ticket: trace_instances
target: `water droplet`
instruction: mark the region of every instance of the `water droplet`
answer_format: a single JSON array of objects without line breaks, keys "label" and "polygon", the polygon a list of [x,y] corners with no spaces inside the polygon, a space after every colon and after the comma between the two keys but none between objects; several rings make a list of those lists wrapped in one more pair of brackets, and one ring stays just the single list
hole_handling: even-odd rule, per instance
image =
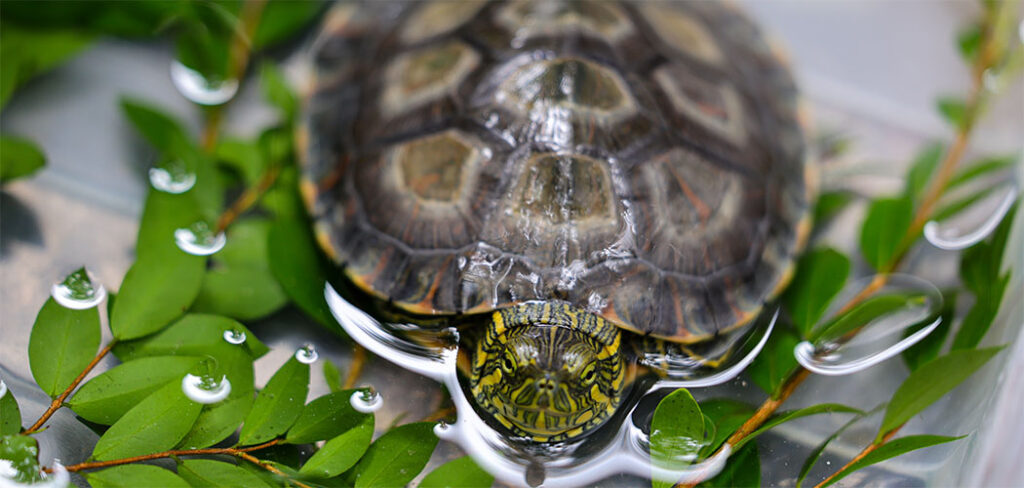
[{"label": "water droplet", "polygon": [[367,390],[362,390],[354,392],[350,398],[350,405],[356,410],[362,413],[372,413],[377,411],[383,406],[383,399],[381,394],[372,389]]},{"label": "water droplet", "polygon": [[1018,33],[1021,43],[1024,44],[1024,20],[1022,20],[1018,28]]},{"label": "water droplet", "polygon": [[103,301],[106,296],[105,288],[100,283],[95,283],[91,274],[83,267],[71,273],[61,282],[54,284],[51,290],[52,297],[61,305],[67,308],[78,310],[88,309],[94,307]]},{"label": "water droplet", "polygon": [[315,362],[319,357],[318,353],[313,345],[307,344],[300,348],[295,352],[295,357],[300,363],[307,364],[311,364]]},{"label": "water droplet", "polygon": [[229,343],[237,345],[243,344],[246,341],[247,337],[244,331],[232,328],[224,331],[223,336],[224,340]]},{"label": "water droplet", "polygon": [[201,73],[186,66],[175,59],[171,64],[170,73],[172,82],[177,90],[186,98],[195,103],[202,105],[218,105],[226,103],[237,93],[239,85],[238,80],[232,79],[216,80],[207,78]]},{"label": "water droplet", "polygon": [[437,423],[433,428],[433,431],[436,436],[441,439],[445,439],[448,435],[451,430],[451,428],[448,423],[442,420]]},{"label": "water droplet", "polygon": [[174,160],[161,164],[149,170],[149,177],[151,185],[156,189],[166,193],[175,194],[180,194],[186,192],[192,188],[196,181],[196,175],[188,170],[184,163],[179,160]]},{"label": "water droplet", "polygon": [[[968,211],[966,216],[961,216],[945,222],[929,221],[924,228],[924,236],[933,246],[946,250],[961,250],[970,247],[984,239],[994,231],[1012,206],[1018,194],[1017,188],[1013,186],[1007,186],[1000,192],[994,192],[994,195],[984,199],[973,206],[972,210],[976,207],[987,217],[972,230],[965,231],[964,228],[970,229],[973,222],[966,222],[973,212]],[[996,207],[991,210],[986,210],[996,203]],[[999,195],[1003,196],[997,199]]]},{"label": "water droplet", "polygon": [[982,75],[982,84],[990,93],[999,93],[1002,88],[1002,81],[993,68],[987,68]]},{"label": "water droplet", "polygon": [[219,402],[225,399],[231,393],[231,383],[224,374],[218,382],[213,375],[206,375],[198,376],[191,374],[186,374],[182,381],[182,389],[186,396],[193,401],[203,404],[211,404]]},{"label": "water droplet", "polygon": [[855,280],[840,293],[821,325],[813,332],[814,342],[804,341],[795,346],[794,354],[801,365],[814,373],[831,376],[852,374],[869,368],[900,353],[929,335],[941,322],[942,295],[936,287],[925,280],[909,275],[895,274],[890,276],[886,284],[856,307],[838,317],[838,309],[871,284],[873,278]]},{"label": "water droplet", "polygon": [[2,398],[7,394],[8,388],[5,382],[1,379],[0,380],[0,398]]},{"label": "water droplet", "polygon": [[223,232],[215,234],[206,222],[202,221],[198,221],[189,227],[177,229],[174,234],[176,243],[178,247],[187,253],[200,256],[206,256],[214,254],[224,247],[226,243],[226,238]]}]

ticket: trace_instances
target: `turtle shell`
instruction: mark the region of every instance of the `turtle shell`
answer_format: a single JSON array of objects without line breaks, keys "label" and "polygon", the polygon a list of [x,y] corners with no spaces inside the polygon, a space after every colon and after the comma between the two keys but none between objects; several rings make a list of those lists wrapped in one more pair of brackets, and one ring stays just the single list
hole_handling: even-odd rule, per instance
[{"label": "turtle shell", "polygon": [[796,88],[787,69],[754,25],[730,6],[708,2],[660,3],[477,1],[349,4],[332,11],[315,45],[314,80],[303,131],[304,193],[322,246],[359,287],[413,314],[460,314],[485,312],[532,300],[560,300],[593,312],[628,330],[683,343],[696,342],[748,323],[788,280],[795,255],[805,236],[808,203],[804,140]]}]

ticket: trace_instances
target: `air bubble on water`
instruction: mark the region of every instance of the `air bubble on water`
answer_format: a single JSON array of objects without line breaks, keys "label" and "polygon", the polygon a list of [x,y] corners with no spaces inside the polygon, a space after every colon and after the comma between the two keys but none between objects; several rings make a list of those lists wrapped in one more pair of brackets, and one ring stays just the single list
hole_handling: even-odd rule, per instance
[{"label": "air bubble on water", "polygon": [[106,298],[106,292],[102,284],[95,282],[91,274],[83,267],[68,275],[62,282],[56,283],[52,286],[51,294],[57,303],[69,309],[80,310],[88,309],[96,306]]},{"label": "air bubble on water", "polygon": [[219,402],[227,398],[231,391],[231,384],[225,375],[221,375],[219,382],[213,375],[205,375],[199,376],[188,373],[182,380],[182,390],[187,397],[193,401],[203,404],[211,404]]},{"label": "air bubble on water", "polygon": [[436,436],[441,439],[446,439],[449,435],[452,429],[452,428],[446,421],[442,420],[437,423],[433,428],[433,431]]},{"label": "air bubble on water", "polygon": [[187,99],[197,104],[210,106],[223,104],[229,101],[238,92],[239,82],[235,79],[216,80],[207,78],[201,73],[186,66],[178,60],[173,60],[170,69],[171,79],[176,89]]},{"label": "air bubble on water", "polygon": [[190,172],[182,161],[178,160],[171,161],[154,167],[149,170],[149,177],[151,185],[156,189],[163,192],[173,194],[180,194],[188,191],[195,185],[196,179],[195,173]]},{"label": "air bubble on water", "polygon": [[245,332],[236,328],[232,328],[224,331],[223,336],[224,340],[229,343],[236,345],[242,344],[246,341],[247,337]]},{"label": "air bubble on water", "polygon": [[362,413],[371,413],[375,412],[381,408],[383,404],[383,400],[382,395],[371,388],[370,390],[360,390],[353,393],[350,398],[350,405],[356,410]]},{"label": "air bubble on water", "polygon": [[202,221],[198,221],[187,228],[180,228],[176,230],[174,234],[176,243],[179,248],[189,254],[200,256],[206,256],[214,254],[223,248],[226,243],[225,233],[221,232],[215,234],[206,222]]},{"label": "air bubble on water", "polygon": [[305,364],[313,364],[320,356],[313,345],[308,344],[297,349],[294,355],[299,362]]},{"label": "air bubble on water", "polygon": [[972,246],[992,234],[1013,205],[1018,193],[1017,187],[1007,186],[1003,191],[1003,197],[998,200],[991,198],[986,198],[974,206],[996,203],[999,203],[992,211],[984,212],[987,216],[980,224],[976,224],[972,230],[967,224],[957,226],[957,220],[963,220],[963,218],[941,223],[933,220],[928,222],[923,229],[926,240],[934,246],[946,250],[961,250]]}]

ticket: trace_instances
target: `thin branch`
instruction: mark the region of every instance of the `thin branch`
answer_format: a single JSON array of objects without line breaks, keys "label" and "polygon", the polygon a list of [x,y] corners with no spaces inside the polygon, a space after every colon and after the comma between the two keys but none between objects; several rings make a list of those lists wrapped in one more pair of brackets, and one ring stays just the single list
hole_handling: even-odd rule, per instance
[{"label": "thin branch", "polygon": [[366,362],[366,351],[364,347],[356,343],[353,348],[353,356],[351,364],[343,386],[344,389],[350,389],[354,387],[361,375],[363,367]]},{"label": "thin branch", "polygon": [[64,402],[72,393],[75,389],[94,368],[111,350],[117,342],[116,339],[105,346],[90,362],[84,369],[60,395],[53,400],[47,409],[33,425],[23,432],[24,435],[31,434],[39,430],[50,417],[62,406]]},{"label": "thin branch", "polygon": [[856,456],[834,473],[813,487],[815,488],[822,488],[833,479],[848,469],[854,464],[869,454],[889,441],[905,424],[903,424],[887,432],[880,440],[869,445]]},{"label": "thin branch", "polygon": [[[215,448],[180,450],[172,450],[156,453],[107,461],[85,462],[64,467],[67,471],[72,472],[110,467],[138,462],[171,457],[182,456],[207,455],[227,455],[240,456],[246,453],[270,447],[279,443],[281,439],[274,439],[259,445],[240,448]],[[45,470],[50,473],[50,467]]]},{"label": "thin branch", "polygon": [[272,473],[285,478],[289,482],[301,488],[311,488],[310,486],[299,481],[292,479],[285,473],[272,465],[261,460],[245,452],[240,452],[233,455],[252,463]]},{"label": "thin branch", "polygon": [[223,231],[243,213],[254,205],[259,199],[272,185],[280,173],[281,167],[277,164],[273,164],[265,173],[257,184],[245,190],[233,203],[229,208],[224,211],[217,221],[215,233],[219,233]]}]

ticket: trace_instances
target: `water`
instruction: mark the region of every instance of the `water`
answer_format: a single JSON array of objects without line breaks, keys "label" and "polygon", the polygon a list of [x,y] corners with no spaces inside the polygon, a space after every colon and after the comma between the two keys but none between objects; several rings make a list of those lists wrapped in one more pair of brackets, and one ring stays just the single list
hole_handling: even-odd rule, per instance
[{"label": "water", "polygon": [[245,332],[240,330],[234,329],[224,330],[223,336],[224,340],[230,344],[239,345],[244,343],[247,339]]},{"label": "water", "polygon": [[373,389],[356,391],[350,396],[350,405],[357,411],[363,413],[372,413],[378,411],[383,405],[383,399],[381,394]]},{"label": "water", "polygon": [[184,97],[193,102],[202,105],[212,106],[224,104],[233,98],[238,91],[239,83],[237,79],[213,80],[207,79],[201,73],[186,66],[175,59],[171,64],[170,71],[171,79],[175,87]]},{"label": "water", "polygon": [[209,225],[203,221],[198,221],[189,227],[177,229],[174,234],[177,246],[186,253],[199,256],[206,256],[214,254],[223,248],[226,243],[226,235],[222,232],[214,234]]},{"label": "water", "polygon": [[57,303],[69,309],[82,310],[94,307],[101,303],[106,297],[106,291],[102,284],[95,282],[91,274],[83,267],[68,275],[63,281],[54,284],[51,289],[51,295]]},{"label": "water", "polygon": [[[822,333],[812,341],[803,341],[796,346],[794,354],[798,362],[805,368],[817,374],[835,376],[852,374],[867,369],[895,356],[928,336],[941,322],[940,313],[943,303],[941,292],[927,281],[910,275],[895,274],[890,276],[888,283],[861,304],[865,311],[870,306],[887,311],[865,315],[863,319],[847,322],[844,326]],[[865,278],[849,283],[835,300],[832,308],[818,327],[831,322],[838,314],[838,305],[847,303],[871,283],[872,278]],[[848,335],[855,330],[859,331],[851,339]],[[892,303],[891,307],[884,302]],[[874,305],[868,305],[872,300]]]},{"label": "water", "polygon": [[1015,186],[1008,185],[993,192],[993,194],[974,205],[974,210],[988,216],[978,223],[969,210],[966,215],[954,217],[949,221],[941,223],[934,221],[929,221],[924,228],[924,235],[927,241],[936,247],[946,250],[963,250],[976,244],[992,234],[1012,206],[1019,192]]},{"label": "water", "polygon": [[304,364],[311,364],[317,361],[319,355],[314,346],[310,344],[307,344],[296,351],[294,355],[297,361]]},{"label": "water", "polygon": [[0,398],[2,398],[7,394],[8,390],[8,388],[5,382],[1,379],[0,380]]},{"label": "water", "polygon": [[176,159],[159,165],[149,170],[149,177],[151,185],[156,189],[163,192],[173,194],[180,194],[189,191],[196,183],[196,174],[189,171],[183,162]]},{"label": "water", "polygon": [[189,399],[200,404],[213,404],[224,400],[231,393],[231,384],[226,375],[222,375],[219,381],[212,375],[194,375],[190,373],[185,375],[182,381],[182,390]]}]

